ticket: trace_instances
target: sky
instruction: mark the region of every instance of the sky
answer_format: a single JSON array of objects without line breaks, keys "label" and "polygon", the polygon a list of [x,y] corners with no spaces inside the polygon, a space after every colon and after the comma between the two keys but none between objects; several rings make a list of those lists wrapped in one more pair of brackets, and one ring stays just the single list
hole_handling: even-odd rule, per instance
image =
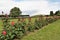
[{"label": "sky", "polygon": [[19,9],[22,11],[22,15],[28,15],[32,16],[37,15],[49,15],[50,11],[53,11],[55,14],[55,11],[60,10],[60,0],[0,0],[0,13],[1,15],[3,10],[4,14],[9,14],[11,9],[15,7],[21,8]]}]

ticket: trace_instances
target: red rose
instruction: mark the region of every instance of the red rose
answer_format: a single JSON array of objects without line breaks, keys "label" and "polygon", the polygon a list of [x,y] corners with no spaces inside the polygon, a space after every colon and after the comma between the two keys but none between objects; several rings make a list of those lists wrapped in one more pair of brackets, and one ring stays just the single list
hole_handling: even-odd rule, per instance
[{"label": "red rose", "polygon": [[7,34],[6,31],[3,31],[2,34],[5,35]]},{"label": "red rose", "polygon": [[13,20],[11,23],[13,27],[14,23],[15,24]]}]

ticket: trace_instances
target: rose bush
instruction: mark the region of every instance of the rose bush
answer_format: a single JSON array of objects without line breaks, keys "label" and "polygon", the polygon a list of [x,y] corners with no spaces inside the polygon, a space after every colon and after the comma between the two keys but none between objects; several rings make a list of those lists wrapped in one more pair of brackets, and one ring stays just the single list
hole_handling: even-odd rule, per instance
[{"label": "rose bush", "polygon": [[25,31],[24,26],[27,25],[23,22],[19,22],[19,21],[16,23],[13,21],[10,23],[7,16],[6,16],[3,21],[3,28],[2,32],[0,36],[0,40],[13,40],[17,38],[20,39],[25,33]]},{"label": "rose bush", "polygon": [[[40,16],[38,20],[36,19],[34,23],[32,23],[31,18],[30,16],[28,19],[28,24],[26,24],[26,22],[24,18],[23,17],[21,21],[19,17],[18,20],[16,23],[13,21],[12,20],[10,24],[10,22],[7,15],[6,16],[6,17],[2,19],[3,23],[3,29],[0,35],[0,40],[10,40],[19,39],[20,40],[20,38],[22,38],[26,33],[26,32],[30,31],[28,32],[33,32],[34,30],[39,29],[46,25],[55,21],[55,18],[49,18],[43,19],[42,15],[40,19]],[[27,31],[26,29],[27,27]],[[26,27],[26,25],[27,25],[27,26]]]},{"label": "rose bush", "polygon": [[29,17],[28,20],[29,20],[28,23],[28,30],[29,32],[33,32],[34,30],[34,25],[31,21],[31,17]]}]

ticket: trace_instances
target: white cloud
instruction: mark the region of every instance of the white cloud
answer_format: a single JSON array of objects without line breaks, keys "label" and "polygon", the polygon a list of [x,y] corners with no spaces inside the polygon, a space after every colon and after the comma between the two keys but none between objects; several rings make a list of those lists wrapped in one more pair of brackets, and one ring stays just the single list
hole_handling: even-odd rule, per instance
[{"label": "white cloud", "polygon": [[42,0],[36,1],[38,0],[34,1],[21,1],[17,2],[10,0],[0,0],[0,14],[2,10],[3,11],[6,13],[9,13],[10,9],[16,6],[17,7],[18,7],[23,11],[21,12],[31,10],[37,10],[37,13],[31,13],[33,14],[27,13],[22,13],[25,14],[30,14],[31,16],[34,15],[45,14],[49,14],[49,10],[50,12],[51,10],[55,12],[55,11],[60,9],[59,4],[60,3],[56,2],[52,3],[46,0]]}]

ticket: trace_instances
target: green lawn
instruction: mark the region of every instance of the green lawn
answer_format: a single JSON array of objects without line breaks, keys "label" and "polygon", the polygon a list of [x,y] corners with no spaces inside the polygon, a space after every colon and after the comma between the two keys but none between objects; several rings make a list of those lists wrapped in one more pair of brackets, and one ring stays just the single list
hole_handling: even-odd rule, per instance
[{"label": "green lawn", "polygon": [[2,26],[2,21],[0,19],[0,34],[1,32],[3,27]]},{"label": "green lawn", "polygon": [[41,29],[34,32],[32,32],[22,38],[22,40],[60,40],[60,20],[57,21],[46,26]]}]

